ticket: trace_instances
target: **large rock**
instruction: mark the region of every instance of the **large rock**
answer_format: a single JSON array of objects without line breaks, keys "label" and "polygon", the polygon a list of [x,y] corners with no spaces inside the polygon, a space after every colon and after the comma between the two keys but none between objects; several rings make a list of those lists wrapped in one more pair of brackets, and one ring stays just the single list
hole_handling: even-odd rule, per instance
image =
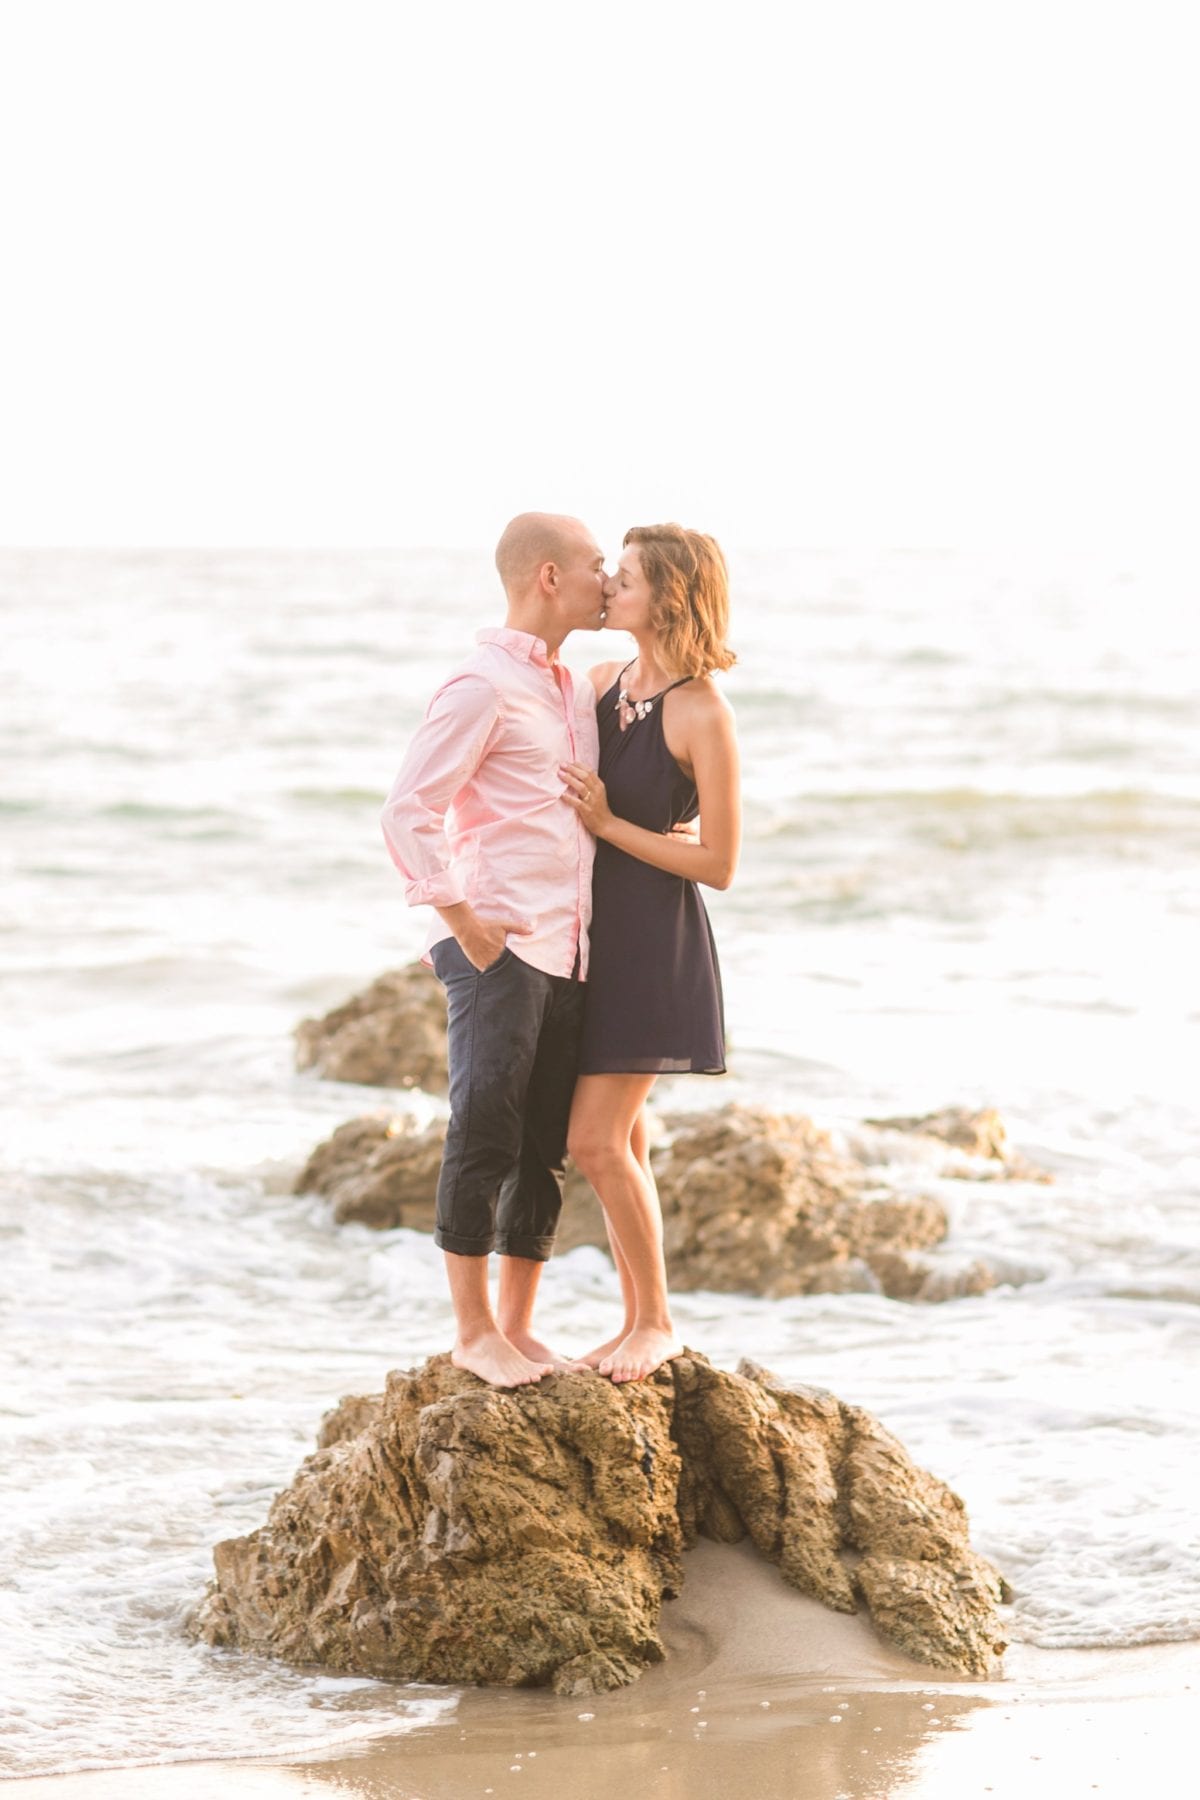
[{"label": "large rock", "polygon": [[319,1019],[303,1020],[296,1030],[298,1068],[313,1068],[329,1079],[397,1088],[418,1087],[432,1093],[444,1093],[448,1087],[444,993],[434,974],[420,962],[379,976],[367,989]]},{"label": "large rock", "polygon": [[[986,1263],[938,1249],[947,1232],[947,1214],[935,1198],[894,1193],[870,1178],[861,1160],[835,1148],[832,1138],[806,1118],[773,1115],[757,1109],[729,1106],[716,1113],[674,1119],[674,1136],[655,1146],[651,1156],[662,1205],[668,1278],[676,1292],[704,1289],[778,1296],[801,1293],[869,1291],[909,1300],[939,1300],[985,1292],[998,1278]],[[337,1222],[357,1220],[377,1228],[430,1229],[444,1125],[435,1124],[418,1133],[406,1119],[381,1115],[350,1121],[315,1151],[298,1180],[297,1191],[321,1193],[332,1201]],[[588,1243],[608,1248],[603,1212],[587,1180],[570,1169],[557,1245],[560,1254]]]},{"label": "large rock", "polygon": [[404,1680],[550,1686],[572,1696],[624,1685],[665,1654],[659,1631],[662,1602],[679,1592],[686,1571],[682,1553],[702,1535],[730,1543],[748,1536],[794,1588],[846,1613],[865,1601],[880,1631],[909,1656],[958,1675],[987,1675],[1004,1648],[996,1609],[1004,1590],[996,1570],[970,1549],[964,1503],[942,1483],[911,1464],[901,1445],[868,1414],[816,1389],[789,1390],[753,1364],[727,1375],[689,1351],[648,1381],[616,1386],[592,1374],[560,1374],[511,1393],[490,1388],[439,1356],[414,1373],[390,1375],[384,1397],[344,1401],[322,1429],[324,1447],[306,1461],[258,1531],[215,1547],[216,1578],[192,1621],[192,1632],[212,1644],[258,1651],[287,1661]]}]

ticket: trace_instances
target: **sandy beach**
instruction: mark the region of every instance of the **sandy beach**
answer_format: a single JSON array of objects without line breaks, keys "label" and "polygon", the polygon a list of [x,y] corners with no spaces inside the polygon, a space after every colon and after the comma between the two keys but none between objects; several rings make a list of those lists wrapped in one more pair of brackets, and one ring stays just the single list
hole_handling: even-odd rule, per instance
[{"label": "sandy beach", "polygon": [[1145,1646],[1127,1652],[1010,1650],[1002,1682],[949,1681],[887,1648],[864,1617],[840,1616],[795,1593],[751,1548],[703,1544],[688,1556],[685,1590],[663,1615],[669,1658],[628,1689],[582,1702],[529,1691],[468,1689],[447,1722],[313,1761],[176,1764],[14,1781],[6,1793],[55,1800],[151,1800],[312,1800],[335,1794],[350,1800],[473,1800],[510,1793],[532,1800],[628,1800],[644,1795],[660,1800],[963,1800],[976,1795],[1018,1800],[1177,1791],[1193,1733],[1200,1645]]}]

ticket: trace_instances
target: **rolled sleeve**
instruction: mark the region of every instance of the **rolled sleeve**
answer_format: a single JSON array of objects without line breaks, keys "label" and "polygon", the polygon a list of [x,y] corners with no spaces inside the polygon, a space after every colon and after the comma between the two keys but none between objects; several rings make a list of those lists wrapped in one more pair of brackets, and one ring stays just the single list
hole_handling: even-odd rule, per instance
[{"label": "rolled sleeve", "polygon": [[404,890],[407,903],[411,906],[427,904],[436,907],[444,907],[457,904],[467,899],[466,885],[456,878],[452,870],[448,869],[443,874],[430,876],[419,880],[406,881]]},{"label": "rolled sleeve", "polygon": [[480,765],[503,715],[496,689],[483,677],[466,673],[444,684],[435,694],[393,784],[380,820],[389,854],[404,879],[408,905],[450,906],[468,898],[461,876],[453,867],[445,830],[446,812]]}]

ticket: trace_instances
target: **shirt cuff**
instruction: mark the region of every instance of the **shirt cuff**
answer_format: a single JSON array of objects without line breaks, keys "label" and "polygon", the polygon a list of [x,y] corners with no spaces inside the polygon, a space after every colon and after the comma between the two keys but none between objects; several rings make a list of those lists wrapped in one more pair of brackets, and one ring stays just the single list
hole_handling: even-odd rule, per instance
[{"label": "shirt cuff", "polygon": [[407,901],[410,906],[427,905],[442,907],[458,904],[467,899],[466,889],[460,880],[448,870],[406,884],[405,891]]}]

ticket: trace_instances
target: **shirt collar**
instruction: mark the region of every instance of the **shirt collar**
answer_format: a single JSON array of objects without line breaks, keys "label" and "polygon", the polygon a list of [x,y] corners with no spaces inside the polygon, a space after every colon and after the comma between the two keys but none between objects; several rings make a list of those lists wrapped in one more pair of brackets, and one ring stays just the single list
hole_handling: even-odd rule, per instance
[{"label": "shirt collar", "polygon": [[485,628],[477,632],[476,641],[480,644],[496,644],[519,660],[532,663],[548,668],[552,666],[544,639],[525,632],[506,627]]}]

